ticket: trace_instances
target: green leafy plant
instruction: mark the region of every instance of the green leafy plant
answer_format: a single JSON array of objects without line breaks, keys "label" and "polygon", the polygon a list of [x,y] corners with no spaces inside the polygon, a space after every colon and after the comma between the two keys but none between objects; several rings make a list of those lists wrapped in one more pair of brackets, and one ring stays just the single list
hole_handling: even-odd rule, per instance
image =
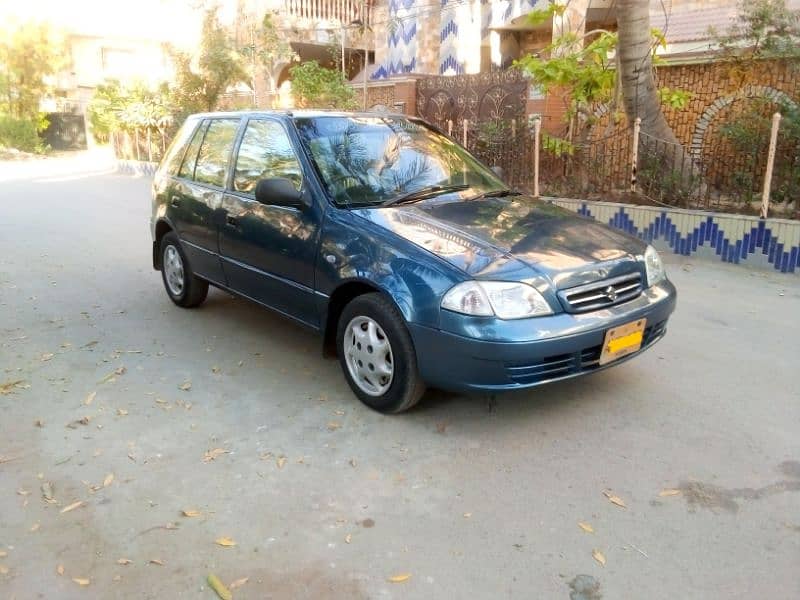
[{"label": "green leafy plant", "polygon": [[5,147],[12,148],[26,152],[41,152],[45,149],[37,133],[43,128],[38,122],[28,119],[20,119],[5,115],[0,115],[0,147]]},{"label": "green leafy plant", "polygon": [[321,66],[315,61],[307,61],[291,67],[290,74],[292,85],[292,94],[297,105],[301,107],[333,108],[347,110],[351,110],[359,107],[355,92],[346,82],[340,71],[326,68]]},{"label": "green leafy plant", "polygon": [[659,97],[662,103],[674,109],[679,110],[684,109],[690,100],[694,97],[693,93],[689,91],[671,88],[668,87],[658,88]]}]

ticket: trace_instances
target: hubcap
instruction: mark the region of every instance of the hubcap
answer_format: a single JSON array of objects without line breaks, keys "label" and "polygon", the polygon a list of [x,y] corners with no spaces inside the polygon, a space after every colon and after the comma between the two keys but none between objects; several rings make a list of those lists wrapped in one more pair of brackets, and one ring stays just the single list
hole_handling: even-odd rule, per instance
[{"label": "hubcap", "polygon": [[184,271],[181,257],[175,246],[169,245],[165,250],[163,260],[163,267],[166,282],[170,292],[177,297],[181,296],[184,288]]},{"label": "hubcap", "polygon": [[367,316],[359,316],[352,319],[347,326],[343,344],[346,362],[350,376],[359,388],[365,393],[371,396],[381,396],[390,388],[393,379],[394,367],[391,345],[383,330],[377,322]]}]

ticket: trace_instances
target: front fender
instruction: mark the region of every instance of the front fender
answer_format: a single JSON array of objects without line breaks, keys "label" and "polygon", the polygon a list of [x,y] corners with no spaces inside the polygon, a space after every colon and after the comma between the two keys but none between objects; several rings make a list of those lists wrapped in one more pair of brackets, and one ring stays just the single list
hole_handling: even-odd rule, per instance
[{"label": "front fender", "polygon": [[392,299],[407,321],[433,327],[439,327],[440,301],[444,293],[454,285],[466,278],[464,274],[441,259],[397,235],[346,210],[333,208],[328,211],[322,234],[317,264],[316,291],[326,301],[343,284],[358,282],[379,289]]}]

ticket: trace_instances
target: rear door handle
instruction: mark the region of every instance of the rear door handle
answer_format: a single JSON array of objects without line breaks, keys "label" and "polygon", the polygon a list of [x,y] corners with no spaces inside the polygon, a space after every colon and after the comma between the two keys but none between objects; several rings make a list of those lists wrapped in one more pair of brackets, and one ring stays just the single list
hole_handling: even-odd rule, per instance
[{"label": "rear door handle", "polygon": [[178,208],[180,206],[181,200],[180,202],[180,197],[176,195],[177,196],[172,196],[170,203],[172,207]]},{"label": "rear door handle", "polygon": [[226,218],[226,223],[230,226],[234,227],[238,227],[238,221],[235,217],[228,215]]}]

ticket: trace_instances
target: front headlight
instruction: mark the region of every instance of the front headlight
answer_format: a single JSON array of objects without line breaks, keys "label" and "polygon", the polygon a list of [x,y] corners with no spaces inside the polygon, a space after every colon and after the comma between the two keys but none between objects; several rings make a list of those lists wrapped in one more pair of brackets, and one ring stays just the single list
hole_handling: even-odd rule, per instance
[{"label": "front headlight", "polygon": [[657,251],[652,246],[648,245],[643,257],[645,264],[648,288],[666,279],[666,272],[662,261]]},{"label": "front headlight", "polygon": [[539,316],[550,315],[553,311],[538,291],[530,285],[518,282],[484,281],[467,281],[455,286],[446,293],[441,304],[442,308],[465,314],[477,316],[488,316],[495,315],[502,319],[516,319]]}]

